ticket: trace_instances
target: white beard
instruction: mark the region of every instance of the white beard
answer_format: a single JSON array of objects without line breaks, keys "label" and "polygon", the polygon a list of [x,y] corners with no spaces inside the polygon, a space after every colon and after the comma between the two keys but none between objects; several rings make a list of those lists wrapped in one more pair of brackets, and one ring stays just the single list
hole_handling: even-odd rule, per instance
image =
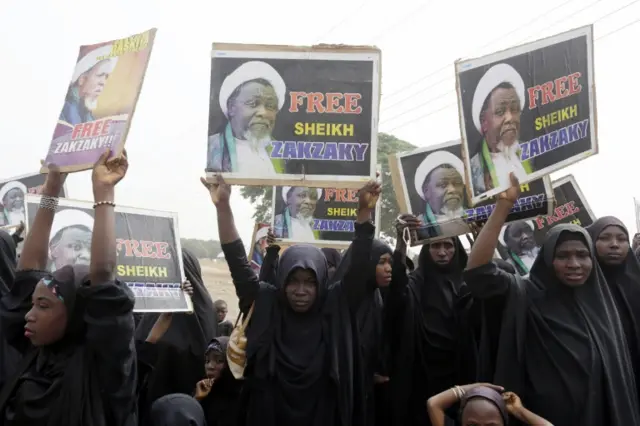
[{"label": "white beard", "polygon": [[300,213],[299,213],[294,217],[297,219],[301,221],[301,222],[308,223],[311,225],[313,222],[313,215],[305,216]]},{"label": "white beard", "polygon": [[249,129],[244,132],[243,138],[250,143],[253,149],[257,151],[260,147],[265,146],[269,142],[273,141],[271,134],[269,134],[260,138],[254,135]]},{"label": "white beard", "polygon": [[19,208],[21,209],[17,209],[9,211],[7,213],[8,224],[11,225],[17,225],[25,219],[25,213],[23,208]]},{"label": "white beard", "polygon": [[94,111],[97,107],[98,100],[95,98],[91,99],[87,97],[85,97],[83,101],[84,104],[86,108],[90,111]]},{"label": "white beard", "polygon": [[462,216],[463,211],[464,210],[460,207],[456,209],[450,209],[445,206],[442,206],[440,216],[443,216],[452,219],[458,218]]}]

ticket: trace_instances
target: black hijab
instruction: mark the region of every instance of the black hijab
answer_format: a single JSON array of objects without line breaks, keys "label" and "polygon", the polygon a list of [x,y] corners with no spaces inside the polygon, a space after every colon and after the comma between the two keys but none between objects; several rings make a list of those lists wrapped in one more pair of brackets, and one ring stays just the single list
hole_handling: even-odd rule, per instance
[{"label": "black hijab", "polygon": [[67,312],[67,326],[63,338],[54,344],[37,348],[34,369],[30,366],[23,372],[18,386],[15,391],[13,408],[8,408],[7,417],[37,419],[42,417],[43,410],[47,410],[48,426],[106,426],[105,414],[100,392],[100,388],[93,364],[94,359],[84,345],[86,326],[84,320],[85,296],[91,291],[88,285],[89,267],[85,265],[67,265],[51,274],[39,273],[39,277],[64,304]]},{"label": "black hijab", "polygon": [[[562,224],[551,228],[527,279],[513,275],[507,275],[511,281],[504,311],[494,381],[521,396],[526,407],[557,425],[578,424],[589,426],[640,424],[634,380],[628,373],[631,369],[629,355],[625,345],[622,327],[610,292],[604,282],[604,277],[596,261],[595,252],[590,236],[583,228],[570,224]],[[584,242],[590,251],[593,264],[592,272],[584,285],[572,288],[560,283],[552,266],[557,246],[566,240],[578,240]]]},{"label": "black hijab", "polygon": [[[209,394],[201,402],[207,422],[207,426],[237,426],[237,420],[239,399],[243,381],[235,379],[230,370],[226,362],[219,378],[215,381]],[[222,354],[226,354],[229,338],[225,336],[221,336],[212,340],[209,344],[205,353],[205,357],[211,351],[216,351]]]},{"label": "black hijab", "polygon": [[337,268],[339,264],[340,266],[342,256],[338,250],[331,248],[323,248],[321,249],[325,256],[327,260],[329,267],[332,267]]},{"label": "black hijab", "polygon": [[[328,266],[326,258],[320,249],[309,245],[294,245],[285,251],[279,261],[275,285],[262,284],[255,302],[255,310],[247,332],[247,361],[245,388],[251,396],[241,410],[248,415],[244,424],[270,426],[296,426],[302,424],[313,426],[337,425],[338,415],[349,420],[352,394],[351,376],[345,373],[342,367],[352,362],[351,352],[343,352],[345,336],[350,337],[350,324],[348,315],[341,315],[340,291],[328,291]],[[317,297],[309,311],[303,314],[295,313],[290,307],[285,294],[286,281],[291,273],[300,268],[314,271],[317,283]]]},{"label": "black hijab", "polygon": [[[638,326],[640,322],[640,263],[630,247],[623,263],[619,265],[608,265],[604,262],[599,260],[599,265],[603,272],[617,308],[625,334],[627,343],[634,369],[637,390],[640,398],[640,331]],[[597,219],[593,224],[586,228],[595,244],[602,232],[609,226],[615,226],[620,229],[629,237],[628,231],[622,222],[614,217],[608,216]]]},{"label": "black hijab", "polygon": [[199,403],[193,398],[185,394],[171,394],[160,398],[152,404],[150,419],[151,423],[150,426],[207,426],[203,410]]},{"label": "black hijab", "polygon": [[3,230],[0,230],[0,297],[8,293],[13,284],[15,278],[16,260],[16,244],[13,238],[8,233]]},{"label": "black hijab", "polygon": [[426,399],[458,383],[471,383],[475,378],[475,343],[469,322],[473,301],[463,281],[462,274],[467,262],[467,253],[458,238],[451,238],[455,248],[455,253],[450,263],[444,267],[434,262],[429,250],[429,244],[423,245],[418,260],[418,268],[409,275],[401,316],[401,328],[395,327],[399,334],[392,349],[393,364],[391,375],[393,424],[430,424],[423,404]]}]

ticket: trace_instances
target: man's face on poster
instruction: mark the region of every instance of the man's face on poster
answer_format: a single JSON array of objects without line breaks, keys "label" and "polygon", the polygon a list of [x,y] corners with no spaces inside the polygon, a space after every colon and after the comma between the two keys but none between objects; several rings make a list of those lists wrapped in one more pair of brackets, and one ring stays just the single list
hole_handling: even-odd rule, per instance
[{"label": "man's face on poster", "polygon": [[7,192],[3,197],[2,202],[6,210],[11,211],[24,211],[24,194],[22,190],[17,188],[14,188]]},{"label": "man's face on poster", "polygon": [[489,96],[487,107],[482,115],[481,120],[482,130],[490,149],[494,149],[502,141],[506,146],[510,146],[519,139],[521,111],[520,105],[520,100],[515,89],[511,87],[506,88],[498,87]]},{"label": "man's face on poster", "polygon": [[315,189],[304,187],[294,187],[289,192],[287,198],[287,204],[293,217],[300,217],[311,218],[315,212],[318,200],[317,192]]},{"label": "man's face on poster", "polygon": [[107,60],[103,60],[78,78],[78,89],[80,98],[82,99],[87,109],[94,110],[97,106],[98,97],[102,94],[105,85],[112,72],[111,62]]},{"label": "man's face on poster", "polygon": [[443,214],[447,211],[454,211],[463,207],[464,187],[464,181],[458,170],[448,165],[435,168],[427,177],[422,187],[424,199],[426,200],[435,214]]},{"label": "man's face on poster", "polygon": [[273,87],[266,82],[250,81],[240,86],[237,96],[233,97],[228,107],[228,114],[230,123],[235,135],[249,141],[253,141],[270,140],[275,123],[278,110],[278,100],[277,95]]},{"label": "man's face on poster", "polygon": [[92,232],[85,227],[74,226],[62,229],[50,244],[51,257],[56,269],[59,269],[66,265],[90,265],[90,253]]},{"label": "man's face on poster", "polygon": [[514,253],[519,254],[532,251],[535,247],[535,243],[533,231],[527,223],[521,222],[508,225],[505,231],[505,242],[508,248]]}]

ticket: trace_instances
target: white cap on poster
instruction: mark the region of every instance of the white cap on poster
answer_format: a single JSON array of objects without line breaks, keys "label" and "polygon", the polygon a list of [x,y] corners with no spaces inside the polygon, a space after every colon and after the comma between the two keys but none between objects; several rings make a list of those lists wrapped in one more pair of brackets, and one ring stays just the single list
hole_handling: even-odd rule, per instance
[{"label": "white cap on poster", "polygon": [[2,201],[6,194],[10,191],[14,189],[20,189],[23,193],[27,194],[27,187],[22,183],[18,181],[13,181],[6,183],[0,190],[0,203],[2,203]]},{"label": "white cap on poster", "polygon": [[49,243],[63,230],[69,227],[76,226],[80,226],[85,227],[91,231],[93,230],[94,222],[94,218],[90,215],[80,210],[71,208],[60,211],[55,214],[53,223],[51,229]]},{"label": "white cap on poster", "polygon": [[422,188],[425,180],[429,173],[436,168],[444,164],[449,164],[459,172],[462,178],[464,175],[464,166],[462,160],[453,154],[447,151],[435,151],[437,152],[430,153],[420,164],[416,170],[414,179],[414,183],[417,194],[424,200],[424,196]]},{"label": "white cap on poster", "polygon": [[534,226],[533,221],[520,221],[522,222],[518,222],[508,223],[504,226],[501,228],[498,239],[501,244],[506,247],[504,236],[506,228],[512,224],[519,223],[523,223],[527,225],[531,228],[532,231],[536,231]]},{"label": "white cap on poster", "polygon": [[263,79],[269,82],[275,91],[278,99],[278,111],[283,107],[286,93],[286,84],[278,72],[270,65],[261,61],[250,61],[244,63],[225,78],[220,88],[219,99],[219,105],[224,115],[228,117],[227,104],[228,99],[235,90],[237,88],[244,83],[258,79]]},{"label": "white cap on poster", "polygon": [[477,130],[482,134],[480,118],[481,109],[485,101],[492,91],[498,86],[503,83],[508,83],[513,86],[519,98],[521,110],[524,109],[525,95],[525,85],[519,73],[511,66],[503,63],[502,63],[493,66],[486,72],[477,84],[473,98],[472,105],[472,114],[473,122]]},{"label": "white cap on poster", "polygon": [[118,61],[118,57],[109,57],[101,60],[100,58],[110,55],[112,50],[112,45],[109,44],[90,51],[77,62],[72,79],[72,83],[74,83],[78,80],[80,76],[102,61],[109,61],[110,65],[110,72],[112,72]]},{"label": "white cap on poster", "polygon": [[255,240],[256,242],[263,238],[267,237],[268,233],[268,227],[264,226],[264,227],[259,228],[256,233]]},{"label": "white cap on poster", "polygon": [[[287,195],[290,190],[296,187],[284,186],[286,187],[282,187],[282,198],[286,205],[287,201]],[[322,195],[322,189],[320,188],[316,188],[317,196],[318,199],[320,199]]]}]

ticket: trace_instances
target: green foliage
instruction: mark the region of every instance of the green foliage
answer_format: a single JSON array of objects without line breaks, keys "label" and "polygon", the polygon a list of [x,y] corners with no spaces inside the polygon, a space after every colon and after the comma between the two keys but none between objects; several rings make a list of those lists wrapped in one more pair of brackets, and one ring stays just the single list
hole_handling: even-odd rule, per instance
[{"label": "green foliage", "polygon": [[198,259],[215,259],[222,251],[221,246],[219,241],[209,240],[203,240],[187,238],[181,238],[181,247],[190,250]]},{"label": "green foliage", "polygon": [[[413,150],[415,146],[394,136],[379,132],[378,137],[377,162],[382,165],[382,171],[383,187],[381,199],[381,232],[390,237],[394,236],[393,223],[399,212],[388,164],[388,155]],[[270,221],[271,208],[272,204],[272,187],[243,187],[240,192],[242,197],[249,200],[256,209],[253,216],[257,222],[262,222],[266,223]]]}]

